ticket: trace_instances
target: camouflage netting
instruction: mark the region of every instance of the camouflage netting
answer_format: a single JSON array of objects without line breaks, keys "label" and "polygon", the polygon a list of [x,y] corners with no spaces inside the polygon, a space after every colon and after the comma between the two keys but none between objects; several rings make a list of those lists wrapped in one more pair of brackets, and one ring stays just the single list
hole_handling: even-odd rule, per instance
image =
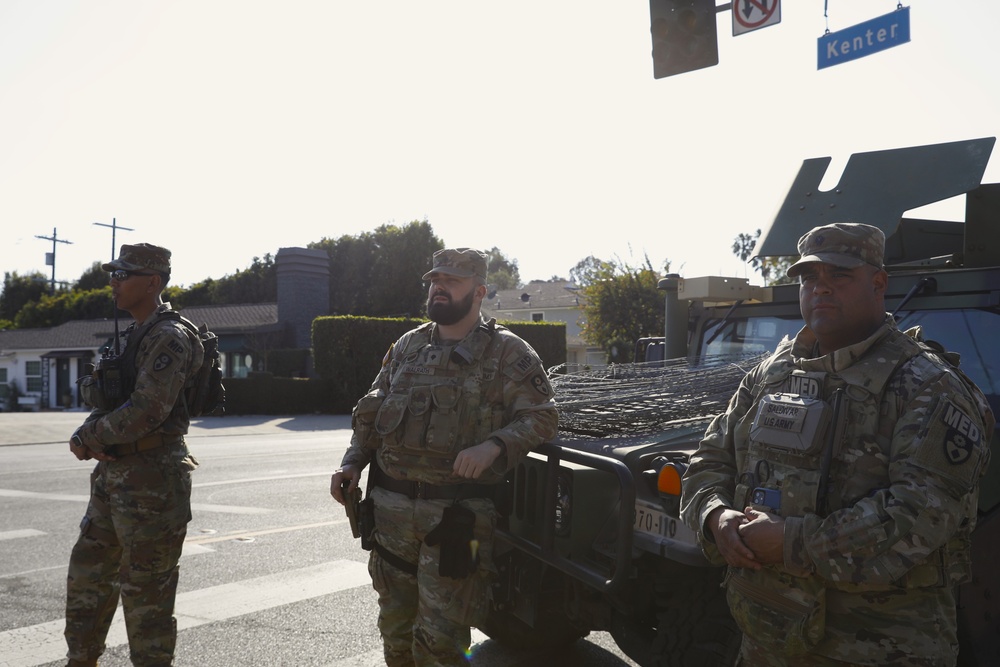
[{"label": "camouflage netting", "polygon": [[720,356],[703,359],[694,364],[685,359],[629,364],[614,364],[596,369],[583,369],[564,365],[550,370],[549,377],[556,394],[560,435],[564,437],[617,437],[649,434],[664,430],[671,424],[713,416],[724,411],[743,376],[767,355],[758,355],[751,357]]}]

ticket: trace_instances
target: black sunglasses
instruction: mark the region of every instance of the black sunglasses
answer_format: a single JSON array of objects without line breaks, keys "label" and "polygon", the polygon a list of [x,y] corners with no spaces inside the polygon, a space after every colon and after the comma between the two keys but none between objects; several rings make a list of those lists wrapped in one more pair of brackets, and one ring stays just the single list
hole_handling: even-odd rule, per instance
[{"label": "black sunglasses", "polygon": [[150,276],[157,275],[154,273],[147,273],[120,269],[110,272],[111,279],[121,282],[124,281],[133,276]]}]

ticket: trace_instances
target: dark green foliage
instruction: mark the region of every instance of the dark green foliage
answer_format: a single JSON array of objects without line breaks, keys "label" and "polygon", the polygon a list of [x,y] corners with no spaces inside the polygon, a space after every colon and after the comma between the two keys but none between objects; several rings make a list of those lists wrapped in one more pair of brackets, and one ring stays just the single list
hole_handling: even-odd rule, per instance
[{"label": "dark green foliage", "polygon": [[73,285],[73,290],[78,291],[84,291],[100,289],[109,285],[110,277],[108,272],[103,270],[101,261],[95,261],[81,276],[77,282]]},{"label": "dark green foliage", "polygon": [[343,236],[338,239],[324,239],[316,243],[309,244],[309,248],[326,250],[330,256],[330,313],[337,315],[364,315],[376,317],[419,317],[424,311],[426,295],[421,276],[429,269],[433,253],[445,245],[434,234],[427,220],[411,222],[404,226],[384,225],[371,232],[365,232],[358,236]]},{"label": "dark green foliage", "polygon": [[219,279],[207,279],[193,285],[186,290],[178,289],[168,286],[163,299],[171,301],[175,308],[190,306],[259,303],[275,302],[277,298],[277,275],[274,257],[270,254],[265,254],[263,259],[255,257],[249,267]]},{"label": "dark green foliage", "polygon": [[15,272],[6,272],[4,280],[3,291],[0,295],[0,319],[14,321],[17,315],[26,304],[36,302],[49,291],[49,284],[43,274],[37,271],[22,276]]},{"label": "dark green foliage", "polygon": [[590,343],[610,351],[613,343],[618,350],[624,341],[634,342],[640,338],[650,336],[662,336],[664,331],[664,297],[657,287],[661,275],[653,270],[647,258],[645,267],[636,269],[620,263],[602,263],[589,268],[590,282],[582,291],[584,298],[582,307],[584,324],[581,336]]},{"label": "dark green foliage", "polygon": [[246,378],[226,378],[226,415],[241,415],[328,414],[338,414],[332,407],[330,381],[321,379],[289,378],[276,377],[268,373],[254,373]]},{"label": "dark green foliage", "polygon": [[491,289],[499,290],[516,289],[521,285],[518,264],[516,259],[510,259],[495,246],[488,250],[484,250],[489,256],[489,261],[487,281]]},{"label": "dark green foliage", "polygon": [[567,349],[566,344],[566,325],[562,322],[536,322],[514,321],[501,321],[502,324],[531,345],[542,361],[544,368],[550,369],[566,362]]},{"label": "dark green foliage", "polygon": [[309,358],[309,349],[265,349],[258,353],[263,357],[266,370],[277,377],[291,378],[307,376],[307,365]]},{"label": "dark green foliage", "polygon": [[331,400],[334,411],[338,413],[350,412],[357,400],[367,392],[379,371],[381,363],[391,344],[404,333],[422,324],[425,320],[406,318],[373,318],[349,316],[319,317],[313,321],[312,335],[315,371],[319,376],[331,383]]},{"label": "dark green foliage", "polygon": [[16,315],[14,322],[16,328],[27,328],[50,327],[74,320],[85,320],[110,318],[114,316],[114,309],[110,286],[106,285],[102,288],[83,291],[60,292],[55,295],[44,295],[39,300],[26,303]]}]

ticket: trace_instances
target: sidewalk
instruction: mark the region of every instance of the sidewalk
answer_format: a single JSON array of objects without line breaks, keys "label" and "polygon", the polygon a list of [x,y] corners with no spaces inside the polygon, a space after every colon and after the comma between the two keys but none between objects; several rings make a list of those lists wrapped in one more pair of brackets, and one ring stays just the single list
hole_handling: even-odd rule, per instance
[{"label": "sidewalk", "polygon": [[[285,416],[265,415],[209,417],[193,419],[188,436],[245,435],[269,434],[293,431],[325,431],[350,428],[351,415],[289,415]],[[87,416],[86,411],[55,411],[51,412],[0,412],[0,446],[11,446],[56,443],[65,443]]]}]

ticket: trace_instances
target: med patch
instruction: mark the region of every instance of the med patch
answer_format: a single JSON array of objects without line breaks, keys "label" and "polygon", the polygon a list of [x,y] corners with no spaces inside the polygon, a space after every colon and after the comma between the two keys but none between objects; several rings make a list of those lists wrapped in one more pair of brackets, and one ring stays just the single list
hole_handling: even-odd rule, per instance
[{"label": "med patch", "polygon": [[944,454],[947,461],[954,465],[959,465],[968,461],[972,455],[974,449],[980,445],[982,437],[979,427],[967,414],[948,400],[940,414],[941,419],[946,427],[944,442]]}]

